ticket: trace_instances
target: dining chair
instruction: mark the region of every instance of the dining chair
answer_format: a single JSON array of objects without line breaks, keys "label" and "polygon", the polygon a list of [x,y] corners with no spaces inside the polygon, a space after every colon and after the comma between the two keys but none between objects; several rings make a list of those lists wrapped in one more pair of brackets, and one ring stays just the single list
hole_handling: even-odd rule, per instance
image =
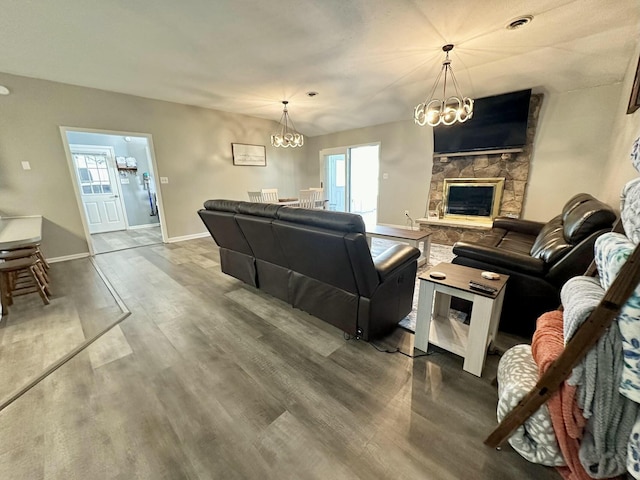
[{"label": "dining chair", "polygon": [[304,190],[299,190],[299,207],[309,209],[315,208],[316,202],[316,194],[317,192],[310,189]]},{"label": "dining chair", "polygon": [[315,192],[315,199],[314,208],[320,209],[324,209],[325,207],[324,202],[325,204],[325,199],[323,198],[324,194],[324,189],[322,188],[313,187],[309,187],[309,190]]},{"label": "dining chair", "polygon": [[249,200],[252,202],[263,203],[263,197],[262,192],[258,191],[248,191]]},{"label": "dining chair", "polygon": [[278,190],[277,188],[263,188],[261,191],[262,197],[262,201],[266,203],[276,203],[279,201]]}]

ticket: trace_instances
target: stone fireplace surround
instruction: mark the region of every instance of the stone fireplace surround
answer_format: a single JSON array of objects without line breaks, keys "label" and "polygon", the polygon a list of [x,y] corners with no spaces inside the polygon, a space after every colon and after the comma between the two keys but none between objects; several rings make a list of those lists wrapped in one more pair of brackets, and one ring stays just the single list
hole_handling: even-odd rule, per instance
[{"label": "stone fireplace surround", "polygon": [[[432,212],[437,210],[443,200],[443,186],[445,178],[475,178],[504,177],[505,181],[499,213],[502,216],[520,217],[524,202],[535,133],[543,97],[543,94],[532,94],[530,102],[526,144],[521,152],[508,154],[496,153],[477,155],[455,156],[434,158],[433,162],[428,205],[428,210]],[[428,218],[416,219],[421,230],[427,230],[432,232],[432,242],[447,245],[453,245],[457,240],[474,241],[480,240],[488,229],[476,226],[466,226],[448,225],[440,219],[440,225]]]}]

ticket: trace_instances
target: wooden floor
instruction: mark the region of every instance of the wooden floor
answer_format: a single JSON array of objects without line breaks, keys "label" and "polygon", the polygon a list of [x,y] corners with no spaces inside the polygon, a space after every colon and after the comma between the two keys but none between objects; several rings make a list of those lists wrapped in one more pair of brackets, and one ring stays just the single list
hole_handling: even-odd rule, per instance
[{"label": "wooden floor", "polygon": [[146,228],[125,230],[91,235],[94,251],[97,254],[119,250],[162,243],[162,236],[160,226]]},{"label": "wooden floor", "polygon": [[[137,248],[99,255],[95,259],[133,314],[0,412],[0,479],[415,479],[560,479],[554,470],[529,463],[506,446],[501,452],[483,446],[482,441],[495,425],[497,394],[492,382],[498,358],[492,355],[481,379],[462,371],[462,358],[441,351],[415,360],[399,354],[381,353],[368,343],[344,339],[340,331],[220,272],[218,252],[210,239]],[[105,292],[97,282],[81,282],[82,295],[57,295],[50,306],[25,305],[15,311],[15,318],[52,308],[62,311],[87,310],[94,301],[97,314],[105,305]],[[377,346],[412,352],[412,335],[400,330]],[[54,264],[51,271],[72,282],[70,275],[62,264]],[[74,263],[90,272],[91,263]],[[12,362],[4,354],[4,345],[0,362]]]}]

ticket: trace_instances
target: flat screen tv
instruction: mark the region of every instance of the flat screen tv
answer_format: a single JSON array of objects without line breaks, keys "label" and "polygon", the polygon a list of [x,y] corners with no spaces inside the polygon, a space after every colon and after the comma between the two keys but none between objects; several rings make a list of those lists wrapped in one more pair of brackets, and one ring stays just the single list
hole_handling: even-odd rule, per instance
[{"label": "flat screen tv", "polygon": [[475,99],[473,117],[464,123],[459,123],[449,126],[441,126],[434,127],[434,155],[442,155],[470,152],[480,152],[492,150],[504,150],[521,148],[525,145],[531,89],[511,93]]}]

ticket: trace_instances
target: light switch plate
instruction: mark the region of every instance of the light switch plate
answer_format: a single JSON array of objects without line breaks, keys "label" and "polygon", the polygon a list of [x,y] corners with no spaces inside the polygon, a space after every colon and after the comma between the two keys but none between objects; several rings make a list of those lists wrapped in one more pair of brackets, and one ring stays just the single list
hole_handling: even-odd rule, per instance
[{"label": "light switch plate", "polygon": [[389,174],[387,173],[383,173],[382,178],[384,179],[382,180],[387,180],[389,178]]},{"label": "light switch plate", "polygon": [[169,181],[168,177],[160,177],[160,183],[163,184],[168,184],[169,182]]},{"label": "light switch plate", "polygon": [[23,161],[21,162],[23,170],[31,170],[31,167],[29,162],[27,161]]}]

